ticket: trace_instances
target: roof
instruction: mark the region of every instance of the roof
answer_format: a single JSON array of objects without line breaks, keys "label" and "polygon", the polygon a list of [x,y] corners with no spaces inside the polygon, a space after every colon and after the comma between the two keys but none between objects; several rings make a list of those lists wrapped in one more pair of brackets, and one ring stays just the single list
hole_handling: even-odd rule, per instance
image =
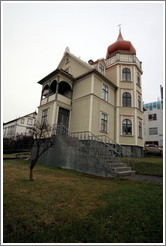
[{"label": "roof", "polygon": [[106,58],[107,60],[110,56],[112,54],[117,51],[121,51],[121,50],[130,52],[132,54],[136,54],[136,50],[133,45],[132,45],[130,41],[127,41],[123,39],[121,32],[121,30],[119,30],[119,34],[117,39],[116,42],[115,42],[112,44],[108,46],[107,51]]},{"label": "roof", "polygon": [[75,78],[75,82],[76,81],[85,77],[89,75],[94,73],[95,74],[101,78],[103,80],[112,85],[115,89],[118,88],[116,85],[107,78],[94,68],[89,71]]},{"label": "roof", "polygon": [[43,83],[49,79],[50,79],[54,76],[60,74],[65,76],[68,77],[68,78],[73,80],[73,76],[67,72],[62,69],[57,69],[55,70],[49,74],[39,81],[37,83],[41,84],[42,86]]},{"label": "roof", "polygon": [[20,119],[28,116],[32,114],[36,114],[37,115],[36,111],[28,114],[15,119],[7,122],[5,123],[2,124],[5,125],[16,121]]}]

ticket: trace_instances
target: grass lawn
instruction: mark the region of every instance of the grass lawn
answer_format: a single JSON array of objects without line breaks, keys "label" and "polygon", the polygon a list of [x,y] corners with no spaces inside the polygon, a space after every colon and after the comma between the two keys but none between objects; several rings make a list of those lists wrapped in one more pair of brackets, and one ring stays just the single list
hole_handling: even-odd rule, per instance
[{"label": "grass lawn", "polygon": [[136,158],[135,164],[135,168],[136,174],[150,175],[155,176],[163,176],[163,157],[161,156],[150,156],[148,155],[143,158]]},{"label": "grass lawn", "polygon": [[4,203],[3,212],[4,216],[3,233],[3,239],[4,243],[162,243],[163,237],[163,229],[162,224],[163,220],[162,207],[163,209],[162,185],[121,179],[120,178],[110,179],[98,178],[69,170],[64,170],[50,166],[36,165],[34,172],[34,177],[35,181],[29,181],[29,162],[20,160],[4,160],[4,180],[3,187]]}]

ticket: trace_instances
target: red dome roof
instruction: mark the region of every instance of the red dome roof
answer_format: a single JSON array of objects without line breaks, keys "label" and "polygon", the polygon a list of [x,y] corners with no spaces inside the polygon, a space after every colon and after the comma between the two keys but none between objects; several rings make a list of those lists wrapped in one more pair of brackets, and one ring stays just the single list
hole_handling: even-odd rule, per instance
[{"label": "red dome roof", "polygon": [[106,57],[107,60],[111,54],[119,50],[123,50],[128,51],[132,54],[136,54],[136,50],[135,49],[131,43],[132,42],[124,40],[122,36],[121,31],[119,31],[119,35],[115,43],[114,43],[109,46],[108,47]]}]

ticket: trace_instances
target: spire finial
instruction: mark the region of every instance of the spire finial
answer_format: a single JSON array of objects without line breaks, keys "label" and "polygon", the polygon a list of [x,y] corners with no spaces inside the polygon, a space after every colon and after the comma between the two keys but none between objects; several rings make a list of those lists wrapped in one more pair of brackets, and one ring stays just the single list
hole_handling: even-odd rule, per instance
[{"label": "spire finial", "polygon": [[119,29],[119,34],[121,31],[121,24],[118,25]]}]

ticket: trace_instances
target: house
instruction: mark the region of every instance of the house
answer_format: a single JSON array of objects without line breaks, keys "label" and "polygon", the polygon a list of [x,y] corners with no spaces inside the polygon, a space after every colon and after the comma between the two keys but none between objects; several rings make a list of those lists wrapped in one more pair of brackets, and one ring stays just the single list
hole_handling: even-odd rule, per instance
[{"label": "house", "polygon": [[83,61],[70,52],[69,48],[66,49],[57,69],[37,82],[42,86],[40,104],[38,108],[38,121],[43,124],[47,122],[53,126],[61,124],[73,134],[77,132],[89,132],[96,136],[101,136],[113,143],[123,146],[138,156],[142,156],[144,143],[143,136],[143,118],[142,95],[142,82],[141,78],[142,72],[142,64],[136,56],[136,50],[130,41],[124,40],[120,29],[117,40],[112,44],[107,47],[106,53],[106,57],[93,61],[91,58],[88,63]]},{"label": "house", "polygon": [[30,136],[32,132],[32,128],[33,129],[36,122],[37,114],[38,113],[34,112],[29,114],[28,114],[18,118],[14,120],[12,120],[3,124],[3,138],[11,138],[15,139],[18,136]]},{"label": "house", "polygon": [[163,147],[163,108],[162,87],[161,88],[161,100],[156,101],[148,103],[143,104],[143,106],[146,110],[144,113],[144,135],[145,145],[149,145],[150,144],[158,146]]}]

